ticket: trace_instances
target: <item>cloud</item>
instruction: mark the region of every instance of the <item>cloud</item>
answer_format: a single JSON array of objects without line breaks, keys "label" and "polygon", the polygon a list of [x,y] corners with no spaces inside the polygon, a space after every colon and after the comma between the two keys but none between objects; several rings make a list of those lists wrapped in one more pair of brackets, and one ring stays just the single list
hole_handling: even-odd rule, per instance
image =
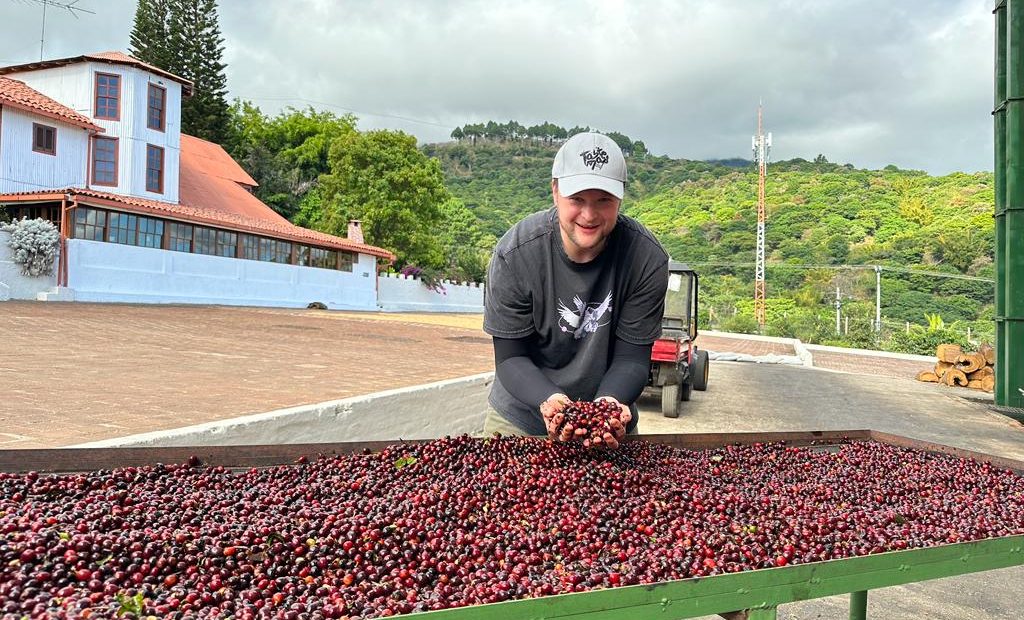
[{"label": "cloud", "polygon": [[[747,156],[759,99],[764,99],[766,126],[774,134],[773,160],[824,154],[831,160],[878,168],[889,164],[941,173],[992,168],[992,82],[993,16],[986,0],[859,0],[697,2],[647,0],[582,2],[456,0],[448,2],[295,0],[290,2],[221,0],[220,13],[231,95],[251,99],[269,113],[311,101],[359,112],[361,128],[391,127],[414,133],[422,141],[445,141],[451,128],[468,122],[515,119],[527,125],[547,121],[570,127],[578,124],[619,131],[645,142],[654,153],[693,158]],[[135,3],[83,1],[98,14],[77,20],[52,11],[48,17],[47,56],[68,55],[101,49],[126,49]],[[38,59],[39,10],[34,4],[10,3],[3,7],[7,35],[0,43],[0,58],[8,62]],[[86,50],[80,32],[90,32]]]}]

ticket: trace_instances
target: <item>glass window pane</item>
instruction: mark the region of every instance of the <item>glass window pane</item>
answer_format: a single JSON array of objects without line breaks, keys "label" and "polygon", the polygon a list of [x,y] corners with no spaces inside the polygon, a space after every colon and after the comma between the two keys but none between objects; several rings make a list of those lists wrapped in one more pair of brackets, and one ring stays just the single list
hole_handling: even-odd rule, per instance
[{"label": "glass window pane", "polygon": [[116,184],[116,163],[117,159],[116,140],[108,138],[94,138],[93,145],[93,178],[94,182],[105,184]]},{"label": "glass window pane", "polygon": [[287,242],[277,241],[277,253],[278,255],[277,262],[286,264],[290,264],[291,262],[292,244]]}]

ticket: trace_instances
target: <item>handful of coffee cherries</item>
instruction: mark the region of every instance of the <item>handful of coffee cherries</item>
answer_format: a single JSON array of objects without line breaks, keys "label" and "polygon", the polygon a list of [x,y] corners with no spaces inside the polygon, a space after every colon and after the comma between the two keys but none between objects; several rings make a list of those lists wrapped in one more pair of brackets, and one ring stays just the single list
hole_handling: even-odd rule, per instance
[{"label": "handful of coffee cherries", "polygon": [[580,441],[585,448],[597,447],[618,448],[618,440],[624,433],[625,423],[622,419],[623,409],[618,403],[612,400],[600,400],[596,401],[571,401],[560,410],[561,420],[557,425],[556,436],[563,441]]}]

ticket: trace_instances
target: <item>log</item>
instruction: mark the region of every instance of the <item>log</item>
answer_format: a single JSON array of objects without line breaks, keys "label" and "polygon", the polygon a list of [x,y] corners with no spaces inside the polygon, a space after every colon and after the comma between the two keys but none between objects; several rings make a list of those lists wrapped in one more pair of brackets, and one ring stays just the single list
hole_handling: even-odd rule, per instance
[{"label": "log", "polygon": [[940,377],[935,373],[929,370],[923,370],[917,374],[916,378],[918,381],[929,382],[939,382]]},{"label": "log", "polygon": [[973,372],[968,374],[968,380],[980,380],[987,376],[994,376],[994,370],[992,366],[985,366]]},{"label": "log", "polygon": [[985,357],[986,363],[989,365],[994,365],[995,361],[995,350],[992,346],[987,343],[982,343],[979,347],[977,352]]},{"label": "log", "polygon": [[934,369],[934,373],[941,379],[949,369],[954,368],[954,364],[949,362],[945,362],[940,360],[936,364]]},{"label": "log", "polygon": [[969,380],[967,386],[968,388],[981,390],[984,389],[982,380]]},{"label": "log", "polygon": [[941,344],[937,346],[936,355],[939,361],[954,364],[963,352],[960,346],[956,344]]},{"label": "log", "polygon": [[986,361],[984,355],[977,353],[968,353],[958,356],[957,367],[966,374],[969,374],[981,368],[986,366]]},{"label": "log", "polygon": [[966,375],[963,372],[956,368],[951,368],[945,372],[941,379],[941,383],[950,386],[966,386],[968,382]]},{"label": "log", "polygon": [[986,377],[982,379],[982,389],[988,392],[994,392],[995,379],[994,375]]}]

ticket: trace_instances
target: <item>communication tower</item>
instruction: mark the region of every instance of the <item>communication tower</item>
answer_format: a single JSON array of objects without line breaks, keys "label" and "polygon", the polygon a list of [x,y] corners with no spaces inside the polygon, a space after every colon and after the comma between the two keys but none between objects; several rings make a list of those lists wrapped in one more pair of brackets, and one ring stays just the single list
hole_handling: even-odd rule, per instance
[{"label": "communication tower", "polygon": [[756,319],[760,328],[764,328],[766,315],[765,288],[765,187],[766,168],[772,141],[771,132],[766,137],[763,132],[762,107],[759,102],[757,120],[757,135],[753,136],[752,141],[753,156],[758,168],[757,212],[758,216],[757,226],[754,309]]}]

